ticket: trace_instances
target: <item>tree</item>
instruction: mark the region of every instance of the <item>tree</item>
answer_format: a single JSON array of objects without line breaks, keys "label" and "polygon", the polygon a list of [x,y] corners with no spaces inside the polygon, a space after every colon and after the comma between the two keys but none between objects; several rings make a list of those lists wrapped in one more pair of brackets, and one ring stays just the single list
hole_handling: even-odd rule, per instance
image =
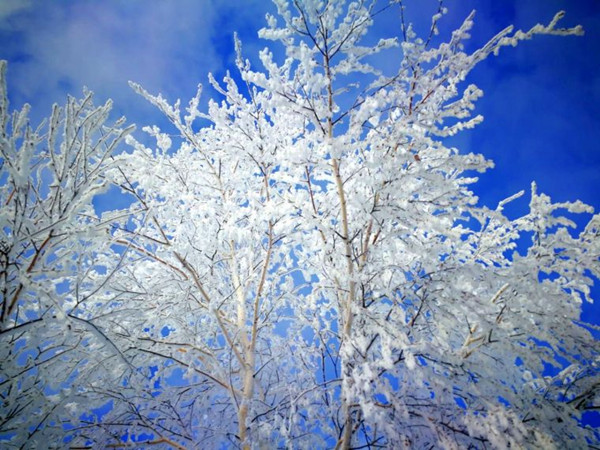
[{"label": "tree", "polygon": [[122,128],[124,119],[110,126],[105,125],[111,106],[111,101],[100,107],[93,107],[91,93],[87,91],[81,101],[69,97],[64,108],[54,105],[49,121],[32,130],[28,120],[29,105],[25,105],[21,111],[9,114],[5,79],[6,63],[1,60],[0,65],[0,199],[2,206],[0,217],[0,288],[1,294],[0,345],[0,437],[11,437],[18,447],[35,447],[45,439],[59,443],[65,431],[51,424],[59,421],[70,408],[67,399],[76,399],[79,394],[76,380],[107,381],[119,375],[120,364],[115,371],[110,367],[115,357],[125,360],[120,351],[105,334],[94,317],[84,314],[85,304],[94,300],[94,292],[101,290],[115,264],[102,259],[102,254],[111,241],[106,238],[110,229],[108,221],[100,219],[93,208],[93,198],[110,186],[104,172],[112,165],[111,152],[133,128]]},{"label": "tree", "polygon": [[[581,34],[581,28],[558,29],[559,12],[548,26],[537,25],[527,32],[505,29],[471,55],[462,50],[474,20],[471,14],[446,43],[433,47],[437,24],[446,12],[441,5],[426,39],[417,38],[400,11],[402,36],[366,45],[366,34],[378,15],[398,9],[396,2],[289,2],[276,1],[281,23],[271,15],[261,37],[283,43],[285,58],[279,63],[269,49],[259,55],[265,71],[255,71],[244,58],[236,38],[238,75],[211,82],[223,98],[199,112],[200,89],[184,112],[133,83],[132,87],[162,111],[176,130],[169,135],[155,126],[144,129],[157,140],[154,150],[127,136],[132,152],[116,155],[102,170],[99,186],[110,180],[131,198],[131,207],[97,217],[88,208],[71,220],[89,220],[93,241],[71,234],[72,254],[87,268],[65,267],[70,286],[51,294],[57,304],[83,298],[63,315],[79,324],[104,346],[93,356],[100,362],[114,364],[110,375],[79,372],[70,380],[78,397],[65,393],[53,420],[40,420],[36,433],[64,431],[74,445],[119,446],[134,442],[189,448],[230,444],[246,448],[262,446],[361,448],[565,447],[598,444],[598,433],[581,425],[581,413],[598,407],[598,355],[589,325],[578,320],[582,301],[591,301],[589,288],[600,272],[600,216],[594,215],[581,233],[568,232],[575,224],[561,213],[592,213],[582,202],[555,204],[532,185],[529,213],[513,221],[504,215],[503,206],[524,194],[511,195],[494,209],[481,206],[469,186],[478,180],[472,175],[493,166],[482,155],[464,154],[445,145],[444,138],[482,121],[471,113],[482,91],[462,82],[476,64],[502,48],[538,34]],[[377,68],[377,54],[399,55],[395,73],[385,73]],[[90,420],[81,399],[101,405],[108,402],[103,419]],[[20,314],[9,310],[12,329],[21,328]],[[33,345],[28,337],[26,345],[11,341],[8,352]],[[516,240],[531,236],[530,246],[517,248]],[[45,315],[33,316],[50,329]],[[50,257],[46,273],[59,263]],[[17,356],[7,367],[21,366]],[[38,406],[42,418],[50,409]],[[51,334],[42,342],[57,343]],[[77,348],[93,345],[82,339]],[[74,354],[68,364],[80,364]],[[21,446],[24,435],[12,439]]]}]

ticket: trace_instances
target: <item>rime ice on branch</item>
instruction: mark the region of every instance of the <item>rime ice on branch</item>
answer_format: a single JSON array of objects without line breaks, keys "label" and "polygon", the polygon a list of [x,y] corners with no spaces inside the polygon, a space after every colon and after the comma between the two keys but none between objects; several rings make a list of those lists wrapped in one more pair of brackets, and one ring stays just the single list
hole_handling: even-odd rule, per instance
[{"label": "rime ice on branch", "polygon": [[49,119],[34,130],[29,123],[29,104],[10,115],[6,89],[6,61],[0,61],[0,387],[0,441],[3,448],[39,448],[51,442],[61,442],[66,432],[62,425],[70,420],[81,426],[81,413],[87,410],[94,386],[118,381],[131,366],[121,347],[112,340],[112,325],[98,310],[91,312],[88,307],[100,292],[106,292],[106,282],[118,265],[119,259],[106,259],[111,242],[109,233],[112,221],[104,220],[96,214],[92,200],[111,186],[106,173],[114,164],[111,154],[133,127],[124,127],[124,118],[111,125],[106,124],[112,105],[110,101],[98,108],[93,105],[91,92],[84,92],[83,99],[68,98],[65,107],[54,105]]},{"label": "rime ice on branch", "polygon": [[[463,83],[475,65],[501,49],[538,34],[581,35],[581,27],[558,29],[561,12],[547,25],[537,25],[526,32],[506,28],[473,54],[462,47],[473,26],[473,14],[444,42],[438,44],[437,25],[447,11],[440,5],[428,35],[421,39],[404,20],[404,10],[399,2],[275,1],[279,17],[269,16],[260,36],[286,49],[281,61],[268,48],[259,53],[264,70],[252,68],[236,38],[238,76],[227,74],[222,83],[210,78],[221,98],[199,112],[201,88],[184,110],[132,83],[133,88],[158,108],[172,124],[172,133],[153,127],[144,128],[157,142],[155,150],[128,136],[131,152],[117,156],[104,175],[134,199],[126,220],[116,221],[120,211],[105,216],[114,223],[97,258],[120,260],[102,289],[84,289],[86,317],[105,319],[114,326],[108,341],[137,370],[120,387],[92,385],[95,398],[111,400],[111,410],[103,421],[69,431],[76,439],[101,445],[117,445],[125,432],[152,435],[147,443],[185,448],[230,445],[256,449],[262,446],[355,448],[582,447],[599,442],[598,434],[579,425],[583,412],[598,408],[598,352],[589,327],[579,320],[582,301],[591,301],[590,286],[600,274],[600,216],[593,216],[584,231],[572,234],[573,223],[561,214],[593,213],[581,202],[555,204],[532,185],[529,213],[513,221],[504,215],[504,206],[524,194],[511,195],[494,209],[479,205],[469,186],[478,181],[472,174],[493,167],[484,156],[446,147],[444,138],[482,121],[472,113],[481,90]],[[401,35],[367,45],[369,31],[381,13],[398,15]],[[391,75],[378,68],[379,57],[399,57]],[[531,244],[516,251],[516,242],[529,235]],[[200,128],[198,118],[211,124]]]}]

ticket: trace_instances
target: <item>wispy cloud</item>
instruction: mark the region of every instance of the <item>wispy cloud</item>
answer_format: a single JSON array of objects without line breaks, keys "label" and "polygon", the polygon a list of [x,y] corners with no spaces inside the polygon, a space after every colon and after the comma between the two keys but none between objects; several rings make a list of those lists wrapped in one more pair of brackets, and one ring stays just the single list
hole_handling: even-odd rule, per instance
[{"label": "wispy cloud", "polygon": [[[53,102],[62,103],[65,94],[79,95],[84,85],[93,90],[100,99],[114,98],[116,107],[122,112],[131,115],[144,102],[133,94],[127,84],[129,79],[138,82],[151,92],[161,92],[171,98],[193,96],[197,82],[205,80],[208,71],[221,72],[227,63],[218,44],[222,39],[222,23],[242,21],[233,14],[234,10],[224,2],[179,0],[175,8],[172,2],[146,2],[139,0],[93,2],[88,1],[42,2],[32,5],[25,2],[0,2],[0,22],[7,32],[0,58],[10,59],[9,72],[10,92],[14,103],[33,102],[44,107],[40,115],[45,115]],[[261,9],[258,2],[249,2],[249,7]],[[263,14],[253,16],[261,23]],[[233,49],[233,41],[228,39],[229,46]]]},{"label": "wispy cloud", "polygon": [[3,0],[0,4],[0,29],[10,28],[10,24],[7,20],[16,13],[20,11],[25,10],[30,8],[32,4],[30,0]]}]

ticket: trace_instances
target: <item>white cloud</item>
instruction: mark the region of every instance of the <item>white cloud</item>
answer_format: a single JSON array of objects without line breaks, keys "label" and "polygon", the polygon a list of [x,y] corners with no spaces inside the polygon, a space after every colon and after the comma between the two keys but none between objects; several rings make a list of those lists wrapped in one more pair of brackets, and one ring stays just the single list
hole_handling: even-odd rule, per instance
[{"label": "white cloud", "polygon": [[[206,81],[208,71],[221,71],[227,62],[219,52],[227,45],[227,49],[233,49],[232,36],[224,37],[222,24],[241,19],[231,16],[231,8],[224,2],[181,0],[177,2],[147,2],[139,0],[130,0],[126,2],[110,1],[97,2],[79,1],[49,2],[39,3],[11,22],[10,37],[4,50],[0,50],[0,57],[9,59],[8,89],[16,100],[15,108],[24,102],[33,103],[35,108],[41,108],[40,117],[46,115],[53,102],[63,103],[65,92],[78,96],[84,85],[94,91],[101,101],[113,97],[117,108],[135,120],[137,109],[152,109],[139,97],[135,96],[126,83],[130,80],[138,82],[150,92],[161,92],[171,99],[178,97],[186,99],[194,95],[197,83]],[[256,19],[262,23],[262,16],[252,15],[252,10],[244,9],[240,17]],[[2,11],[10,9],[6,0],[0,0]],[[221,41],[221,50],[214,43]]]},{"label": "white cloud", "polygon": [[31,0],[2,0],[0,3],[0,29],[7,29],[9,26],[7,19],[14,14],[20,11],[25,10],[31,7]]}]

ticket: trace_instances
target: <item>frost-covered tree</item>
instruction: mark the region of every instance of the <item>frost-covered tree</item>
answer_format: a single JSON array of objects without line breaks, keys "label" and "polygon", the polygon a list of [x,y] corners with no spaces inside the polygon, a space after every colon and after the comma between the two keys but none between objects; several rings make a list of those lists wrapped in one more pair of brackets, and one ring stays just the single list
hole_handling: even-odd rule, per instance
[{"label": "frost-covered tree", "polygon": [[[287,59],[278,65],[268,50],[261,53],[265,74],[242,65],[242,78],[270,93],[277,113],[297,117],[294,145],[280,161],[294,161],[287,171],[291,178],[306,183],[285,196],[305,220],[299,236],[298,265],[314,283],[303,301],[304,314],[313,313],[315,345],[336,347],[330,365],[339,369],[339,393],[330,392],[335,404],[331,415],[340,447],[383,444],[395,447],[462,446],[491,444],[498,447],[517,445],[561,446],[572,440],[585,446],[584,436],[573,432],[573,400],[572,372],[594,374],[597,355],[588,332],[577,323],[581,298],[589,299],[589,269],[598,275],[598,216],[576,239],[566,231],[571,222],[559,215],[561,209],[574,213],[592,211],[582,203],[555,204],[532,188],[529,214],[511,222],[502,213],[505,200],[494,211],[477,205],[469,186],[473,171],[484,171],[491,165],[481,155],[463,154],[444,145],[443,137],[477,124],[482,118],[470,116],[474,101],[482,94],[474,85],[460,85],[474,65],[499,49],[539,33],[576,35],[580,29],[557,29],[558,14],[548,26],[537,25],[528,32],[503,30],[473,54],[464,54],[462,44],[472,25],[471,15],[446,43],[430,49],[431,38],[421,39],[402,23],[402,39],[382,39],[373,47],[360,46],[377,6],[367,2],[295,2],[292,9],[286,2],[277,2],[282,25],[272,18],[261,36],[284,43]],[[398,45],[403,53],[396,73],[385,75],[372,65],[371,55]],[[569,362],[567,370],[551,380],[544,377],[544,363],[556,363],[558,357]],[[532,245],[522,253],[514,252],[516,238],[532,233]],[[593,397],[594,382],[582,381],[582,390]],[[444,11],[442,7],[432,21],[431,36]],[[353,74],[359,81],[349,86],[347,81]]]},{"label": "frost-covered tree", "polygon": [[[440,45],[436,27],[446,12],[441,3],[428,35],[420,39],[404,21],[404,10],[399,2],[276,1],[279,17],[268,16],[260,37],[281,43],[281,58],[265,48],[260,54],[263,70],[252,68],[236,39],[238,73],[211,83],[222,97],[200,112],[200,89],[184,111],[133,83],[133,88],[162,111],[174,129],[169,132],[154,126],[144,128],[156,141],[156,149],[128,136],[131,151],[114,157],[88,189],[89,195],[110,180],[133,201],[127,211],[110,211],[99,217],[91,210],[70,216],[84,221],[85,234],[76,234],[69,261],[82,261],[81,266],[61,264],[59,249],[49,253],[42,272],[65,271],[48,297],[55,299],[50,310],[68,326],[81,322],[80,331],[42,338],[39,345],[55,345],[71,335],[82,338],[77,348],[94,347],[94,361],[106,368],[107,375],[77,371],[67,384],[87,399],[107,406],[103,420],[89,420],[89,404],[59,399],[56,413],[45,402],[34,409],[41,416],[51,411],[55,420],[38,420],[37,434],[61,431],[73,444],[115,447],[142,442],[176,448],[238,447],[432,448],[583,447],[599,443],[598,433],[581,425],[582,412],[598,408],[599,360],[589,325],[579,321],[582,301],[590,301],[590,286],[600,274],[600,216],[593,216],[584,230],[574,233],[571,214],[593,212],[581,202],[555,204],[532,185],[528,213],[512,221],[503,212],[504,205],[524,195],[521,191],[492,208],[480,205],[470,186],[493,164],[482,156],[447,147],[446,137],[478,124],[482,117],[471,115],[481,90],[463,82],[476,64],[503,48],[538,34],[579,35],[581,28],[559,29],[560,12],[548,25],[537,25],[527,32],[504,29],[476,52],[466,53],[463,45],[473,25],[473,14]],[[369,29],[381,13],[398,15],[400,35],[369,45]],[[14,356],[22,346],[15,337],[8,346],[11,371],[23,366],[25,357]],[[64,366],[94,368],[92,358],[71,355]],[[4,295],[10,329],[20,327],[19,316]],[[13,279],[32,279],[24,263]],[[17,447],[23,445],[24,433],[13,437]],[[36,264],[36,252],[22,253]],[[390,73],[389,60],[398,60]]]},{"label": "frost-covered tree", "polygon": [[120,120],[112,125],[105,125],[111,106],[111,101],[100,107],[93,106],[91,92],[79,100],[69,97],[64,108],[54,105],[50,119],[34,130],[28,121],[29,104],[10,115],[6,90],[6,62],[1,60],[0,65],[0,400],[0,439],[12,438],[18,448],[41,448],[43,442],[60,442],[64,435],[60,420],[69,415],[88,387],[98,383],[108,383],[129,370],[129,364],[104,331],[100,318],[85,314],[85,304],[94,301],[94,292],[101,290],[118,263],[102,260],[102,254],[110,244],[108,224],[97,216],[91,200],[110,186],[104,172],[113,162],[110,155],[132,128],[122,128],[124,121]]}]

